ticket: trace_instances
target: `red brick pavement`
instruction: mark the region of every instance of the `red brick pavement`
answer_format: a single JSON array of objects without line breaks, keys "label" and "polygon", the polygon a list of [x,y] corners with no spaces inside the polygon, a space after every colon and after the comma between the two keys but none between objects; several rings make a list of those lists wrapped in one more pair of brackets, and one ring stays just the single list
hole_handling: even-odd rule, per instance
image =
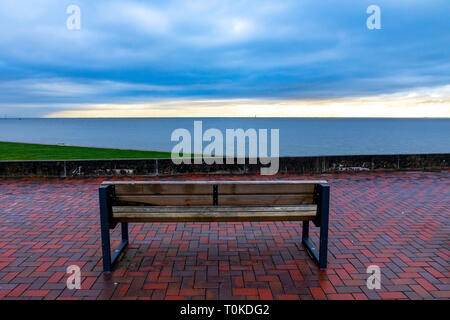
[{"label": "red brick pavement", "polygon": [[[319,175],[331,183],[331,208],[329,258],[329,269],[320,273],[301,245],[301,222],[217,223],[178,223],[130,224],[130,246],[110,277],[102,275],[97,189],[103,178],[61,179],[0,179],[0,299],[246,299],[450,299],[449,243],[450,171],[440,172],[396,172]],[[66,289],[66,267],[74,264],[81,266],[82,287],[79,291]],[[366,286],[366,267],[372,263],[381,267],[381,290],[369,290]],[[257,176],[185,176],[171,179],[262,179]],[[270,179],[313,179],[319,176],[279,175]],[[114,246],[119,242],[120,237],[118,228],[113,233]],[[313,240],[317,241],[317,231],[313,230]]]}]

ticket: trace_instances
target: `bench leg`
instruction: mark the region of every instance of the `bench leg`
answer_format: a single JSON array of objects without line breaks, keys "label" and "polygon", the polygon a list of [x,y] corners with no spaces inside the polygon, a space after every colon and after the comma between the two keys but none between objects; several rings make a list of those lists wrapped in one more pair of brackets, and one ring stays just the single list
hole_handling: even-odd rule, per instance
[{"label": "bench leg", "polygon": [[328,239],[328,226],[320,226],[320,239],[319,250],[317,250],[310,240],[309,235],[309,221],[304,221],[303,223],[302,242],[310,256],[312,257],[319,266],[319,270],[325,270],[327,267],[327,261]]},{"label": "bench leg", "polygon": [[114,251],[111,258],[111,267],[115,264],[118,259],[120,255],[128,244],[128,224],[123,222],[121,224],[122,239],[121,242],[117,248]]},{"label": "bench leg", "polygon": [[128,223],[121,222],[121,230],[122,236],[121,242],[111,256],[110,234],[109,232],[111,228],[109,221],[109,217],[108,194],[108,189],[103,187],[104,188],[100,188],[99,196],[100,204],[100,216],[101,232],[102,248],[103,270],[104,273],[110,273],[114,264],[118,259],[120,255],[128,244]]},{"label": "bench leg", "polygon": [[111,257],[110,241],[109,226],[108,219],[106,216],[106,220],[103,214],[101,214],[101,232],[102,248],[103,268],[103,272],[107,273],[111,272],[112,268]]},{"label": "bench leg", "polygon": [[124,250],[128,244],[128,223],[121,223],[122,238],[121,242],[115,250],[111,253],[109,227],[102,227],[101,233],[102,235],[102,245],[103,267],[103,273],[110,273],[114,264],[116,263],[120,255]]},{"label": "bench leg", "polygon": [[320,242],[319,247],[320,245],[319,254],[319,266],[320,270],[325,270],[327,267],[327,263],[328,243],[328,213],[327,216],[326,221],[322,221],[322,223],[320,229]]},{"label": "bench leg", "polygon": [[310,240],[309,235],[309,225],[310,221],[303,221],[302,242],[306,246],[307,251],[310,255],[318,264],[320,270],[325,270],[327,267],[328,238],[329,218],[329,186],[325,185],[319,187],[320,197],[320,215],[319,219],[320,227],[319,251],[316,249]]}]

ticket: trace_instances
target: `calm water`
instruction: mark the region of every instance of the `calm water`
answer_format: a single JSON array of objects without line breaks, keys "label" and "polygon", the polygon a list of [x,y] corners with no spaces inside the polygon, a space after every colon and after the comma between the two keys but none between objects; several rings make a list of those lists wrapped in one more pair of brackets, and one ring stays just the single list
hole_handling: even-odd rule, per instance
[{"label": "calm water", "polygon": [[285,119],[275,118],[205,118],[201,119],[183,118],[153,118],[121,119],[5,119],[0,120],[0,141],[9,141],[88,146],[170,151],[176,143],[170,141],[172,130],[179,128],[185,128],[193,132],[193,120],[203,120],[203,131],[209,128],[218,128],[225,134],[225,129],[249,128],[262,129],[280,129],[280,156],[297,155],[324,155],[369,154],[426,153],[450,153],[450,119],[326,119],[292,118]]}]

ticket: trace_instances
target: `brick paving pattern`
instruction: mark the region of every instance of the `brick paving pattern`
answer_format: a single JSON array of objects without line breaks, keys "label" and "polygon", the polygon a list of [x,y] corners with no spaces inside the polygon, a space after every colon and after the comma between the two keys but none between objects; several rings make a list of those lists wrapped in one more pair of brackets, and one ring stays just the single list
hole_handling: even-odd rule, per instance
[{"label": "brick paving pattern", "polygon": [[[449,251],[450,247],[450,171],[439,172],[406,172],[350,173],[331,175],[279,175],[269,179],[327,179],[331,186],[331,207],[328,270],[320,272],[301,244],[301,222],[215,223],[160,223],[130,224],[130,245],[110,277],[102,274],[98,200],[97,189],[103,178],[55,179],[0,179],[0,299],[450,299]],[[381,290],[368,290],[366,284],[366,267],[374,264],[381,267]],[[68,290],[66,268],[70,265],[81,266],[82,282],[80,290]],[[165,179],[262,179],[258,176],[184,176]],[[119,243],[120,227],[112,233],[113,247]],[[312,227],[313,241],[317,241],[317,229]]]}]

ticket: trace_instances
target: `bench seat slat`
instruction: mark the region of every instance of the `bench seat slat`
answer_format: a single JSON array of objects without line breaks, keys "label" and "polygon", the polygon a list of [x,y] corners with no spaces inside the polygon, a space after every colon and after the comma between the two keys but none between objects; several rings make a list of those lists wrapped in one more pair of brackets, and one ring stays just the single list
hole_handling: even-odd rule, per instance
[{"label": "bench seat slat", "polygon": [[[246,195],[219,195],[218,200],[218,204],[228,206],[234,205],[251,206],[261,206],[265,205],[269,206],[278,205],[295,205],[312,203],[313,198],[313,194],[280,194]],[[116,204],[119,205],[135,205],[139,203],[156,206],[207,206],[212,204],[212,195],[118,195],[116,198]]]},{"label": "bench seat slat", "polygon": [[229,206],[235,205],[248,206],[261,206],[292,205],[311,204],[313,201],[313,194],[263,194],[243,195],[239,194],[233,195],[223,195],[219,193],[218,200],[218,205]]},{"label": "bench seat slat", "polygon": [[264,194],[296,194],[313,193],[315,184],[301,184],[277,183],[276,185],[272,184],[255,184],[243,183],[241,184],[228,184],[218,185],[218,191],[220,195],[241,195]]},{"label": "bench seat slat", "polygon": [[252,207],[228,206],[177,207],[179,206],[168,207],[116,206],[113,207],[113,216],[115,221],[120,222],[203,222],[226,221],[234,222],[245,221],[298,221],[311,220],[315,218],[317,205],[305,205],[303,206],[287,206],[265,207],[254,206]]},{"label": "bench seat slat", "polygon": [[[212,194],[213,190],[213,184],[169,184],[165,183],[151,184],[133,184],[119,184],[115,185],[115,194],[118,195],[174,195],[205,195]],[[240,183],[236,184],[218,184],[218,192],[221,194],[272,194],[275,187],[278,194],[288,194],[311,193],[314,191],[314,184],[310,183],[292,184],[294,183],[272,183],[268,184],[264,183],[260,184],[248,183]]]},{"label": "bench seat slat", "polygon": [[115,191],[116,195],[152,195],[150,194],[159,195],[183,195],[187,194],[192,195],[208,195],[212,193],[213,187],[212,185],[200,184],[174,184],[160,183],[158,184],[119,184],[115,185]]},{"label": "bench seat slat", "polygon": [[128,181],[106,181],[102,182],[102,185],[159,185],[163,184],[172,185],[203,185],[201,184],[212,185],[216,184],[219,185],[242,184],[266,185],[293,184],[301,185],[302,184],[318,184],[327,183],[327,180],[252,180],[254,181],[248,180],[221,180],[213,181],[215,180],[201,181],[163,181],[159,180],[151,181]]},{"label": "bench seat slat", "polygon": [[139,203],[144,204],[156,206],[203,206],[212,204],[212,195],[121,195],[116,195],[116,203],[119,205],[127,205],[127,203],[131,205],[135,205]]},{"label": "bench seat slat", "polygon": [[304,211],[309,211],[317,209],[317,205],[312,204],[310,205],[288,206],[250,206],[246,207],[236,206],[200,206],[196,207],[176,206],[113,206],[113,214],[127,212],[139,213],[152,212],[181,212],[179,211],[188,212],[235,212],[246,211],[250,212],[254,211],[281,212]]}]

